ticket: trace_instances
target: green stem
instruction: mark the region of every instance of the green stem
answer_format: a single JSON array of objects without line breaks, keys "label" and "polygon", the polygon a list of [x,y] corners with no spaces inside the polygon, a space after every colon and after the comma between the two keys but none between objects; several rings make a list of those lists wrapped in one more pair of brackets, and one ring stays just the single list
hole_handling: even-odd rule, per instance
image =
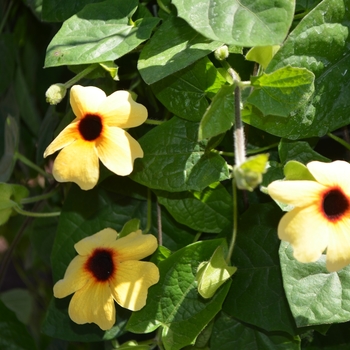
[{"label": "green stem", "polygon": [[237,235],[237,231],[238,227],[237,222],[238,216],[237,197],[237,189],[236,185],[235,180],[236,179],[232,178],[232,182],[233,202],[233,226],[231,242],[230,243],[229,248],[226,259],[226,262],[230,265],[234,247]]},{"label": "green stem", "polygon": [[193,243],[197,242],[202,234],[202,232],[197,232],[197,233],[194,238],[193,241]]},{"label": "green stem", "polygon": [[1,34],[6,22],[10,12],[11,8],[13,4],[13,0],[12,2],[11,0],[8,6],[4,16],[1,22],[0,27],[0,34]]},{"label": "green stem", "polygon": [[64,86],[68,89],[80,80],[98,67],[98,64],[91,64],[86,68],[64,84]]},{"label": "green stem", "polygon": [[159,8],[166,12],[167,14],[171,14],[171,11],[166,5],[165,6],[161,0],[157,0],[157,5],[158,3]]},{"label": "green stem", "polygon": [[28,159],[23,155],[18,152],[15,153],[15,158],[19,160],[26,165],[36,171],[40,174],[49,179],[53,178],[52,177],[51,175],[47,173],[42,169]]},{"label": "green stem", "polygon": [[25,198],[24,197],[21,201],[21,204],[25,204],[34,203],[43,200],[47,199],[55,195],[59,190],[58,186],[57,188],[52,191],[51,192],[36,196]]},{"label": "green stem", "polygon": [[147,119],[145,122],[145,124],[154,125],[160,125],[165,122],[161,120],[159,120]]},{"label": "green stem", "polygon": [[143,230],[143,234],[148,234],[151,228],[152,220],[152,198],[151,200],[152,195],[151,191],[148,187],[147,196],[147,225],[144,231]]},{"label": "green stem", "polygon": [[[246,153],[248,155],[252,155],[261,153],[270,149],[272,149],[278,146],[279,144],[280,143],[276,143],[263,147],[255,149],[247,150]],[[234,152],[218,151],[214,149],[210,150],[221,155],[230,157],[234,157]]]},{"label": "green stem", "polygon": [[18,206],[14,206],[13,209],[17,211],[16,212],[22,215],[30,217],[43,218],[59,216],[62,213],[60,212],[42,213],[34,212],[30,212],[22,209]]},{"label": "green stem", "polygon": [[350,150],[350,144],[347,143],[347,142],[340,138],[336,136],[331,133],[327,133],[327,137],[328,136],[343,146],[347,149]]}]

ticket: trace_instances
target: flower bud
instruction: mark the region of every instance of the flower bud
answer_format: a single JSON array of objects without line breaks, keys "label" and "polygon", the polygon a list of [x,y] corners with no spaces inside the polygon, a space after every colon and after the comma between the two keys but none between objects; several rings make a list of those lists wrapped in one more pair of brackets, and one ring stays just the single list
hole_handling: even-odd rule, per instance
[{"label": "flower bud", "polygon": [[222,46],[215,50],[214,55],[217,60],[221,61],[226,59],[229,55],[228,47],[225,45]]},{"label": "flower bud", "polygon": [[65,97],[67,90],[67,89],[64,84],[57,83],[59,84],[54,84],[50,86],[45,95],[46,95],[46,101],[52,105],[56,105]]}]

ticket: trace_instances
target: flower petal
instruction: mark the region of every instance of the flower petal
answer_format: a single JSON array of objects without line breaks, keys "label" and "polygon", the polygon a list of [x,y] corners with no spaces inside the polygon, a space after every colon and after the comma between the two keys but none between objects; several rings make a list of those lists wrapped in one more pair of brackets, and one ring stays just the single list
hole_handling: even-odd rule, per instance
[{"label": "flower petal", "polygon": [[328,270],[332,272],[337,271],[341,269],[350,263],[350,219],[348,218],[339,222],[333,226],[332,234],[330,235],[329,242],[327,250],[327,260],[326,265]]},{"label": "flower petal", "polygon": [[70,102],[73,112],[79,120],[87,114],[87,113],[92,114],[98,114],[99,108],[102,102],[106,99],[106,95],[104,91],[96,87],[92,86],[85,87],[78,85],[74,85],[70,91]]},{"label": "flower petal", "polygon": [[122,128],[129,128],[138,126],[145,122],[147,118],[148,114],[147,109],[142,105],[133,100],[132,95],[127,91],[116,91],[105,99],[102,103],[99,108],[99,112],[103,117],[105,123],[110,126],[114,126]]},{"label": "flower petal", "polygon": [[139,310],[145,306],[149,287],[155,284],[159,281],[159,271],[156,265],[150,262],[138,261],[124,261],[118,266],[118,270],[115,279],[111,281],[111,289],[113,296],[117,303],[123,307],[133,311]]},{"label": "flower petal", "polygon": [[66,182],[71,181],[77,183],[81,189],[86,190],[92,189],[97,183],[99,176],[99,161],[94,147],[94,143],[81,140],[77,140],[63,149],[62,149],[54,161],[53,172],[53,177],[59,182]]},{"label": "flower petal", "polygon": [[350,184],[349,180],[350,174],[350,164],[344,161],[335,161],[331,163],[326,163],[315,161],[306,164],[309,170],[318,182],[324,185],[329,186],[339,186],[343,189],[346,194],[350,196]]},{"label": "flower petal", "polygon": [[156,250],[158,245],[157,240],[154,235],[148,234],[143,235],[140,229],[135,232],[130,233],[126,236],[116,240],[113,244],[113,248],[118,252],[118,261],[135,260],[139,260],[144,258],[152,254]]},{"label": "flower petal", "polygon": [[307,206],[313,203],[317,202],[321,200],[320,193],[326,188],[320,184],[315,181],[308,181],[304,180],[302,181],[275,181],[268,185],[268,192],[270,196],[274,199],[283,203],[293,205],[299,207]]},{"label": "flower petal", "polygon": [[76,140],[81,138],[79,133],[78,130],[78,119],[74,119],[65,129],[63,129],[59,134],[51,143],[46,149],[44,153],[44,158],[65,147],[69,145],[75,141]]},{"label": "flower petal", "polygon": [[68,311],[70,317],[76,324],[93,323],[97,324],[103,331],[112,328],[115,323],[115,307],[113,298],[108,283],[96,283],[95,281],[91,280],[85,287],[76,292],[71,299],[68,310]]},{"label": "flower petal", "polygon": [[110,247],[112,243],[115,243],[117,238],[117,232],[110,228],[106,228],[96,233],[81,240],[74,245],[74,247],[78,254],[83,256],[90,255],[92,251],[96,248]]},{"label": "flower petal", "polygon": [[86,259],[80,256],[76,256],[70,263],[67,268],[63,279],[59,280],[53,287],[54,296],[57,298],[63,298],[71,294],[84,287],[84,285],[89,281],[90,275],[82,268],[86,261]]},{"label": "flower petal", "polygon": [[332,229],[329,225],[329,223],[318,210],[317,205],[313,205],[305,208],[296,208],[284,215],[280,221],[278,228],[278,234],[280,239],[291,243],[294,251],[294,257],[301,262],[313,262],[317,260],[328,245],[330,235],[332,234]]},{"label": "flower petal", "polygon": [[103,164],[111,171],[118,175],[124,176],[129,175],[132,171],[135,158],[139,158],[143,157],[143,151],[138,142],[125,131],[116,127],[104,127],[103,136],[96,143],[97,154]]}]

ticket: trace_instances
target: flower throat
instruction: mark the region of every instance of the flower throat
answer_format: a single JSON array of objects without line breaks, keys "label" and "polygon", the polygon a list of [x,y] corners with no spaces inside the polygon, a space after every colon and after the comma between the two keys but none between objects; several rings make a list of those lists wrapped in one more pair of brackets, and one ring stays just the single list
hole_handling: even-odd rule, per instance
[{"label": "flower throat", "polygon": [[96,139],[100,136],[102,129],[102,125],[101,118],[97,115],[93,115],[87,114],[79,123],[79,131],[83,138],[87,141],[92,141]]}]

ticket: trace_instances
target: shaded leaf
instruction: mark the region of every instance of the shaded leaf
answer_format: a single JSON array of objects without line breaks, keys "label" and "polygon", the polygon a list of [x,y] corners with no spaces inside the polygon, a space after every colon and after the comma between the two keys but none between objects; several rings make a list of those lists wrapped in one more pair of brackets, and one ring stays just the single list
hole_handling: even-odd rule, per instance
[{"label": "shaded leaf", "polygon": [[165,190],[171,192],[177,192],[189,190],[200,191],[214,182],[220,181],[229,178],[229,174],[227,165],[224,159],[216,153],[212,152],[205,153],[207,141],[197,142],[198,128],[198,123],[192,123],[176,117],[154,128],[139,140],[141,146],[144,151],[144,157],[135,161],[134,171],[130,176],[133,180],[151,188]]},{"label": "shaded leaf", "polygon": [[230,130],[234,123],[234,89],[235,89],[234,85],[223,85],[213,99],[209,107],[204,114],[199,127],[198,139],[201,140],[213,137]]},{"label": "shaded leaf", "polygon": [[233,277],[233,283],[224,304],[224,311],[239,320],[269,331],[283,331],[295,336],[296,330],[293,318],[288,305],[283,286],[278,253],[278,249],[280,242],[277,236],[277,226],[282,212],[272,203],[252,205],[242,216],[238,224],[239,230],[235,247],[232,258],[233,265],[237,266],[237,271]]},{"label": "shaded leaf", "polygon": [[182,118],[192,121],[200,121],[209,105],[208,101],[220,88],[225,83],[224,79],[209,59],[205,57],[188,67],[153,84],[152,89],[156,96],[169,111]]},{"label": "shaded leaf", "polygon": [[162,339],[164,346],[167,350],[177,350],[194,343],[198,335],[220,310],[228,290],[230,283],[224,284],[210,300],[205,300],[197,293],[197,285],[195,277],[198,266],[201,261],[209,260],[214,251],[223,241],[221,240],[211,240],[198,242],[183,248],[173,254],[167,259],[159,263],[160,276],[160,280],[157,285],[152,286],[149,290],[147,303],[145,307],[139,311],[133,313],[127,325],[127,329],[132,332],[141,333],[148,333],[162,326]]},{"label": "shaded leaf", "polygon": [[199,192],[178,192],[174,193],[162,191],[155,191],[160,204],[164,205],[173,217],[180,223],[184,224],[197,231],[204,232],[210,232],[219,233],[231,223],[233,209],[232,208],[232,197],[221,184],[217,183]]}]

